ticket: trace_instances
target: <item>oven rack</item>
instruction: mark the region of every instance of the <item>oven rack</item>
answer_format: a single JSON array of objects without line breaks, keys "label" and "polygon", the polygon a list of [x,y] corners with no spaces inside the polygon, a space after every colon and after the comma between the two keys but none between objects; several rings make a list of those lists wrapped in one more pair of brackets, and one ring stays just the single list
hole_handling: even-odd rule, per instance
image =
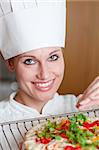
[{"label": "oven rack", "polygon": [[83,111],[71,113],[62,114],[58,115],[54,115],[43,117],[41,117],[29,119],[22,120],[9,122],[1,123],[0,124],[0,150],[20,150],[20,146],[24,139],[25,134],[29,129],[33,127],[33,126],[45,121],[49,120],[53,120],[53,121],[57,118],[69,118],[74,116],[78,114],[78,113],[82,113],[87,116],[94,118],[98,118],[99,120],[99,109],[94,109],[96,110],[84,111]]}]

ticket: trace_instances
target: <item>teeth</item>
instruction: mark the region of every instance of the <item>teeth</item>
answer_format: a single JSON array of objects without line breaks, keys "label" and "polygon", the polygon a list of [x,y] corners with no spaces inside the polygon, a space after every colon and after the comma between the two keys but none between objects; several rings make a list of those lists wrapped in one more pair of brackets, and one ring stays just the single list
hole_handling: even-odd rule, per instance
[{"label": "teeth", "polygon": [[36,83],[35,85],[39,87],[47,87],[53,82],[51,81],[50,81],[46,83]]}]

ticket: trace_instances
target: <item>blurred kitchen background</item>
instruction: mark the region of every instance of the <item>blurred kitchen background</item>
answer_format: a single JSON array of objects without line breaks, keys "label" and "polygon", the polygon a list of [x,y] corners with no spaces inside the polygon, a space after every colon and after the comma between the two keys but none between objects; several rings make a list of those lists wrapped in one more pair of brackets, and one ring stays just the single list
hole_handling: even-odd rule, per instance
[{"label": "blurred kitchen background", "polygon": [[[73,93],[76,95],[83,92],[92,81],[95,77],[99,75],[99,24],[99,1],[97,0],[67,0],[67,26],[66,43],[66,47],[64,51],[64,54],[66,66],[65,74],[63,82],[59,90],[59,93],[63,94],[68,93]],[[15,90],[16,86],[15,77],[15,75],[9,72],[4,64],[4,63],[1,59],[0,62],[0,100],[4,98],[9,95],[10,92]]]}]

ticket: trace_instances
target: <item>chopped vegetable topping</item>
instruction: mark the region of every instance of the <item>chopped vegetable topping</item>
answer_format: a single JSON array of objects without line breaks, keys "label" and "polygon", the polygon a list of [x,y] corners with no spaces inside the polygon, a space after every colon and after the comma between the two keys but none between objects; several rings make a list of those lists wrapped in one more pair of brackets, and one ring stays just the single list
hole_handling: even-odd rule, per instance
[{"label": "chopped vegetable topping", "polygon": [[48,119],[46,126],[45,124],[44,128],[37,131],[36,134],[37,137],[35,141],[40,142],[43,144],[47,144],[51,142],[52,141],[59,141],[64,140],[65,144],[64,150],[97,150],[99,147],[99,120],[94,121],[92,122],[87,119],[90,119],[81,113],[76,116],[72,117],[69,119],[64,119],[59,122],[52,122],[49,120]]}]

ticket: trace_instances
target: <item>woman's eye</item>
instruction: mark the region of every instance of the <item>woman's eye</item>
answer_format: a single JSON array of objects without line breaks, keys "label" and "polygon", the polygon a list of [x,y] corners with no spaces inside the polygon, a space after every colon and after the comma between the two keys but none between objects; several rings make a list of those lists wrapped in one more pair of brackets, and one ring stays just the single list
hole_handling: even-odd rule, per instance
[{"label": "woman's eye", "polygon": [[26,59],[24,62],[24,64],[29,65],[35,64],[37,62],[32,60],[32,59]]},{"label": "woman's eye", "polygon": [[50,62],[51,61],[55,61],[58,60],[59,56],[57,55],[53,55],[49,57]]}]

